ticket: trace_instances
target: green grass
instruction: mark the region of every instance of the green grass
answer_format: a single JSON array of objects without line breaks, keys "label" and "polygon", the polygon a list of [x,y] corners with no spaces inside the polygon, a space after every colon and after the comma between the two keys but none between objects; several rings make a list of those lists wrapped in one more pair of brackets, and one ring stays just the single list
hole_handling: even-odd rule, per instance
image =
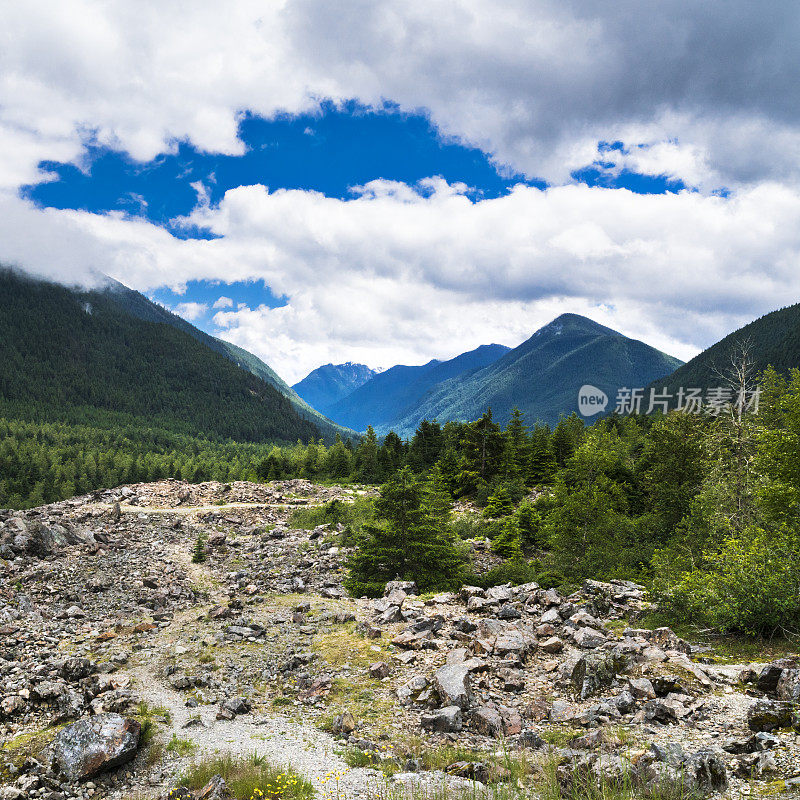
[{"label": "green grass", "polygon": [[634,784],[630,773],[624,773],[615,778],[600,776],[591,771],[574,767],[565,773],[559,772],[557,760],[550,759],[544,763],[536,784],[538,800],[635,800],[642,797],[648,800],[700,800],[699,796],[694,795],[683,788],[671,783],[647,788],[645,792]]},{"label": "green grass", "polygon": [[140,742],[144,745],[149,744],[153,738],[156,732],[156,726],[159,724],[170,724],[172,719],[169,710],[161,706],[151,706],[147,702],[143,701],[137,705],[136,710],[132,715],[141,725]]},{"label": "green grass", "polygon": [[194,762],[180,781],[180,785],[195,790],[202,788],[216,775],[220,775],[225,781],[235,800],[312,800],[315,792],[311,783],[290,768],[279,768],[255,753],[243,758],[238,758],[231,755],[220,755]]},{"label": "green grass", "polygon": [[172,737],[165,747],[166,751],[177,755],[183,757],[193,754],[197,749],[197,745],[191,740],[180,738],[175,734],[173,733]]}]

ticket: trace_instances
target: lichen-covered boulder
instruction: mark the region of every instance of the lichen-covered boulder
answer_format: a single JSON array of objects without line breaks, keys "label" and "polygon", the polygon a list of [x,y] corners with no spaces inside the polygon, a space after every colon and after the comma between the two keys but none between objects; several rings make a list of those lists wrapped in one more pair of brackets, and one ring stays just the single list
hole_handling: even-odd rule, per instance
[{"label": "lichen-covered boulder", "polygon": [[79,780],[88,778],[104,770],[110,769],[125,763],[133,758],[138,748],[141,728],[137,721],[110,713],[82,719],[65,727],[58,732],[51,746],[51,762],[53,770],[69,780]]}]

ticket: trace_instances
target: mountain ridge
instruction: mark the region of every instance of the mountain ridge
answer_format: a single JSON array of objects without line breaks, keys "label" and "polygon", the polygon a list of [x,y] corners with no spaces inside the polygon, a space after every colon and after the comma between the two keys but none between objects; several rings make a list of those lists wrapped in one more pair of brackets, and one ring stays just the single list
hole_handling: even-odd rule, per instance
[{"label": "mountain ridge", "polygon": [[394,421],[395,430],[401,435],[410,435],[422,419],[465,421],[477,418],[490,406],[499,422],[506,422],[515,406],[521,409],[529,425],[539,421],[554,425],[562,413],[567,414],[577,409],[578,389],[585,384],[597,386],[613,399],[617,390],[624,385],[644,386],[655,378],[671,373],[683,362],[578,314],[563,314],[535,332],[525,341],[482,369],[456,377],[431,389],[419,405]]},{"label": "mountain ridge", "polygon": [[139,425],[216,438],[256,442],[308,440],[321,432],[312,422],[300,416],[288,399],[269,383],[244,370],[175,325],[145,320],[124,311],[105,289],[89,290],[70,288],[4,268],[0,270],[0,413],[23,419],[43,419],[58,422],[76,418],[114,425],[134,421]]},{"label": "mountain ridge", "polygon": [[326,413],[331,406],[351,393],[376,375],[378,371],[370,368],[366,365],[349,361],[339,364],[330,363],[319,366],[291,387],[302,399],[322,413]]},{"label": "mountain ridge", "polygon": [[457,375],[479,368],[495,360],[509,349],[502,344],[484,345],[445,361],[433,359],[422,365],[397,365],[379,373],[353,392],[332,406],[329,410],[336,421],[362,431],[370,424],[378,431],[389,432],[389,423],[424,397],[431,387]]}]

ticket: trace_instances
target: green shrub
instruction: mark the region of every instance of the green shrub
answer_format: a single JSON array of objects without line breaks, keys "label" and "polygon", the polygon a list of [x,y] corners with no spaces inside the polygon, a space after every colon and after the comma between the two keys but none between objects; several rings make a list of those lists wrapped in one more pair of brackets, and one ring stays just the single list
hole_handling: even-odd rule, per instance
[{"label": "green shrub", "polygon": [[738,632],[750,635],[770,636],[776,633],[794,633],[800,630],[800,534],[787,527],[772,531],[751,527],[738,536],[730,535],[716,553],[706,554],[704,568],[688,571],[670,581],[666,561],[669,551],[660,551],[654,558],[657,576],[654,585],[654,593],[664,607],[674,612],[678,617],[710,624],[724,632]]},{"label": "green shrub", "polygon": [[472,513],[466,513],[458,516],[453,519],[450,524],[450,528],[453,534],[457,539],[466,540],[485,538],[493,539],[499,532],[499,526],[496,521],[484,519],[480,514]]},{"label": "green shrub", "polygon": [[485,589],[509,583],[515,585],[538,581],[536,569],[531,563],[520,558],[506,561],[483,574],[472,573],[464,577],[464,584],[478,586]]}]

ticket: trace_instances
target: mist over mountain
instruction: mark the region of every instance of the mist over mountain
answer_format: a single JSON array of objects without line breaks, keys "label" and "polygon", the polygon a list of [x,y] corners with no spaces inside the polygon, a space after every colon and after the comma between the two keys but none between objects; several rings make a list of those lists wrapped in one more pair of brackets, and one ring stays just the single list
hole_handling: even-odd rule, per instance
[{"label": "mist over mountain", "polygon": [[[71,289],[4,269],[0,270],[0,404],[7,415],[31,419],[134,422],[203,436],[231,438],[242,441],[294,441],[342,431],[300,400],[268,366],[250,354],[206,334],[137,293],[113,281],[98,290]],[[323,431],[314,421],[326,422]]]}]

